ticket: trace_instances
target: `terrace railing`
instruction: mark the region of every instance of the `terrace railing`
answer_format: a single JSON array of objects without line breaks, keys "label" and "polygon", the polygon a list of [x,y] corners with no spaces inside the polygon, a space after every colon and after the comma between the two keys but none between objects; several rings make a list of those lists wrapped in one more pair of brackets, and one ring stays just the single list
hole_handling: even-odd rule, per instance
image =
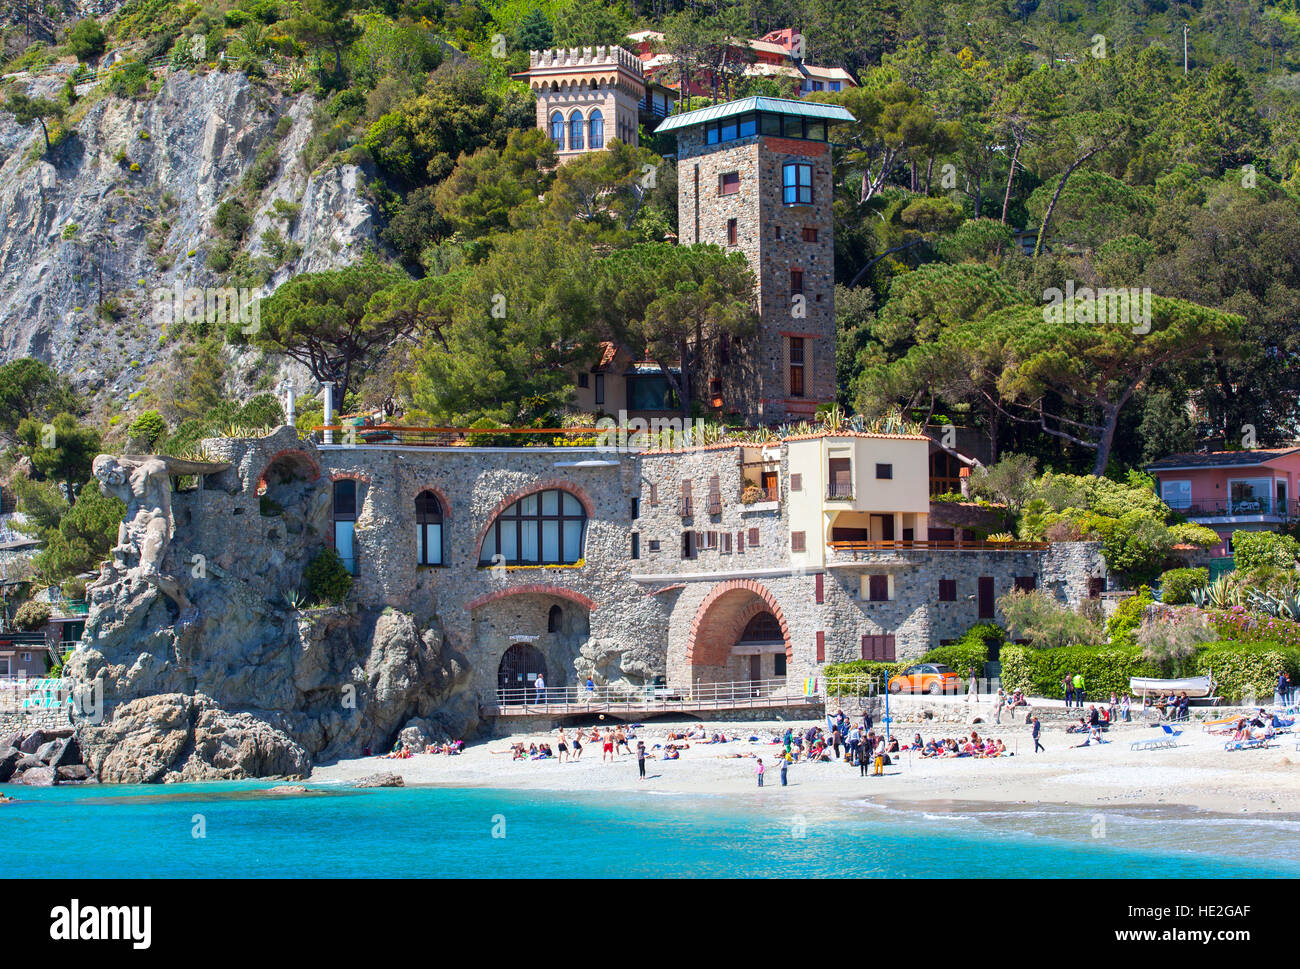
[{"label": "terrace railing", "polygon": [[334,424],[313,426],[314,437],[319,444],[329,431],[333,444],[346,446],[389,445],[443,447],[454,446],[575,446],[590,442],[582,440],[602,432],[597,428],[496,428],[420,427],[386,424]]},{"label": "terrace railing", "polygon": [[827,546],[838,556],[850,557],[855,561],[861,558],[870,558],[874,553],[900,551],[1042,551],[1050,547],[1050,543],[1035,541],[975,541],[961,542],[953,540],[925,540],[904,539],[898,540],[864,541],[831,541]]},{"label": "terrace railing", "polygon": [[589,690],[582,686],[537,688],[523,686],[498,690],[495,699],[498,714],[505,715],[600,712],[662,712],[794,705],[821,702],[820,691],[807,692],[803,681],[790,681],[785,678],[692,684],[688,687],[647,686],[638,689],[614,686],[602,686]]},{"label": "terrace railing", "polygon": [[826,497],[827,500],[852,500],[854,496],[852,483],[846,482],[831,482],[827,484]]},{"label": "terrace railing", "polygon": [[1257,497],[1195,502],[1179,507],[1175,505],[1175,510],[1190,518],[1208,518],[1246,516],[1264,516],[1284,518],[1300,518],[1300,502],[1279,500],[1264,496]]}]

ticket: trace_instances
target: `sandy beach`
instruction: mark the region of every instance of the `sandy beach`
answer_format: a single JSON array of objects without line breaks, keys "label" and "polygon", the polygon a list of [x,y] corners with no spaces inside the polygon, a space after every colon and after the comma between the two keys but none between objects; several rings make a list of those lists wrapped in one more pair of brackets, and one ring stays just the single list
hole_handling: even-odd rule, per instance
[{"label": "sandy beach", "polygon": [[[1084,807],[1127,806],[1179,806],[1230,814],[1300,813],[1300,754],[1294,734],[1279,735],[1267,749],[1224,752],[1225,737],[1207,734],[1198,722],[1185,723],[1176,748],[1131,751],[1131,741],[1151,738],[1159,731],[1136,721],[1111,727],[1105,744],[1074,748],[1085,736],[1066,733],[1063,725],[1044,726],[1042,740],[1047,751],[1035,754],[1029,729],[1023,722],[974,725],[981,735],[1002,739],[1012,757],[924,759],[904,751],[882,777],[861,777],[858,768],[842,763],[795,763],[789,770],[788,796],[814,806],[862,798],[919,806],[961,801],[1003,804],[1053,804]],[[709,730],[745,739],[725,744],[691,744],[678,760],[664,761],[654,749],[645,780],[639,780],[635,756],[624,753],[602,763],[600,745],[585,744],[580,762],[512,761],[511,743],[556,742],[556,731],[523,733],[474,743],[457,756],[418,754],[409,759],[359,758],[316,767],[311,782],[346,785],[379,771],[400,774],[406,784],[567,791],[647,791],[711,795],[770,796],[779,785],[774,738],[788,727],[805,730],[823,720],[799,721],[707,724]],[[943,723],[898,723],[893,733],[904,743],[919,729],[925,738],[966,736],[971,724]],[[655,721],[635,731],[650,749],[664,743],[668,732],[688,729],[696,723]],[[759,791],[754,773],[758,756],[769,767],[765,788]]]}]

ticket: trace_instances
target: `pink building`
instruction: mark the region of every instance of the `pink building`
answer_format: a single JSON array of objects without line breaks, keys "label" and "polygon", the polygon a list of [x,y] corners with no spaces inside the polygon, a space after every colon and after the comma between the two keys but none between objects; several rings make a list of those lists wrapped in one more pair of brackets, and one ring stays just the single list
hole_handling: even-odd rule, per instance
[{"label": "pink building", "polygon": [[1161,458],[1146,469],[1155,476],[1160,495],[1166,504],[1185,515],[1189,521],[1214,529],[1224,540],[1224,544],[1213,550],[1214,555],[1229,555],[1231,533],[1238,530],[1279,530],[1300,517],[1300,507],[1296,499],[1300,473],[1300,447],[1176,454]]}]

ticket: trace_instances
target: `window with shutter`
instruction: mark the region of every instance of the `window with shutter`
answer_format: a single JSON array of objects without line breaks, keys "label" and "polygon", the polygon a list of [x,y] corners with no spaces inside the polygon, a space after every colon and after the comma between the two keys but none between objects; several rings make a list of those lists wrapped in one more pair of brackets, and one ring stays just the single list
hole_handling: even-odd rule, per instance
[{"label": "window with shutter", "polygon": [[722,504],[719,475],[710,476],[709,483],[708,510],[709,515],[714,515],[721,514],[722,510]]},{"label": "window with shutter", "polygon": [[799,473],[792,473],[790,476],[790,490],[793,492],[800,492],[802,489],[802,475]]},{"label": "window with shutter", "polygon": [[824,586],[823,582],[824,576],[822,572],[815,575],[815,602],[819,604],[824,603]]},{"label": "window with shutter", "polygon": [[657,484],[653,483],[649,483],[649,503],[652,507],[656,507],[658,505]]},{"label": "window with shutter", "polygon": [[692,489],[690,480],[684,480],[681,485],[680,515],[683,517],[689,517],[693,514],[692,507]]},{"label": "window with shutter", "polygon": [[791,548],[792,552],[804,552],[806,549],[806,533],[801,531],[791,533]]},{"label": "window with shutter", "polygon": [[745,550],[745,532],[743,530],[736,532],[736,545],[738,554],[743,554]]},{"label": "window with shutter", "polygon": [[1015,578],[1015,589],[1024,592],[1030,592],[1036,589],[1036,576],[1021,576]]},{"label": "window with shutter", "polygon": [[724,554],[730,554],[732,551],[732,534],[729,532],[725,532],[721,534],[722,545],[721,552]]},{"label": "window with shutter", "polygon": [[825,663],[825,635],[824,631],[817,631],[816,636],[816,663]]},{"label": "window with shutter", "polygon": [[939,580],[939,601],[950,602],[956,600],[956,580],[946,579]]},{"label": "window with shutter", "polygon": [[888,575],[871,575],[869,578],[869,601],[888,601],[889,597],[888,590]]},{"label": "window with shutter", "polygon": [[760,531],[758,527],[753,527],[748,530],[748,544],[752,547],[758,547],[760,543]]}]

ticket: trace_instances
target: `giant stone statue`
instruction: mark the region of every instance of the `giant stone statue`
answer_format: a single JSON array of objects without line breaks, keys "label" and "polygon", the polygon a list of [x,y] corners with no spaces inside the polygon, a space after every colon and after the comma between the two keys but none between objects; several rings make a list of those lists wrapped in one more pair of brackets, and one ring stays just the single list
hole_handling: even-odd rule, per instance
[{"label": "giant stone statue", "polygon": [[184,616],[191,612],[191,604],[177,580],[163,571],[162,567],[173,532],[171,498],[172,476],[205,475],[219,472],[230,468],[229,462],[204,462],[157,455],[114,455],[101,454],[93,461],[92,470],[104,494],[120,498],[127,506],[125,517],[119,528],[118,545],[112,550],[126,569],[128,577],[143,580],[173,600]]}]

